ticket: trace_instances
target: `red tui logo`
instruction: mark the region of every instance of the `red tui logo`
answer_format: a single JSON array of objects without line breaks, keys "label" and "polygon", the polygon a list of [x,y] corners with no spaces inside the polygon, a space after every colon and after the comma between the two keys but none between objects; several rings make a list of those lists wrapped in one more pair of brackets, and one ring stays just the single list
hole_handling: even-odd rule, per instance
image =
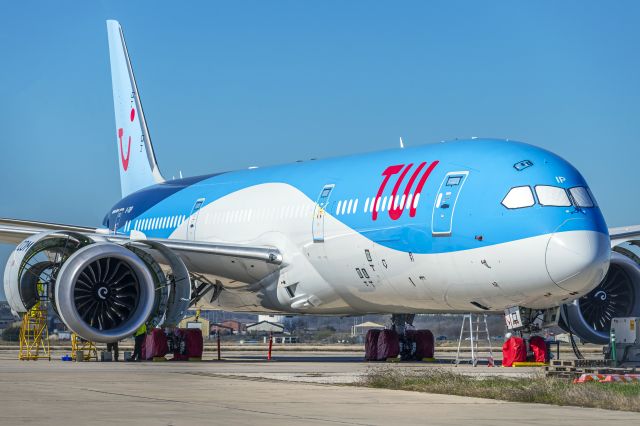
[{"label": "red tui logo", "polygon": [[[130,156],[131,142],[131,135],[128,139],[128,144],[126,158],[124,154],[122,138],[124,133],[123,128],[118,128],[118,134],[121,160],[124,171],[126,172],[128,168]],[[130,114],[130,121],[133,122],[135,115],[135,110],[136,109],[132,108]]]},{"label": "red tui logo", "polygon": [[[422,170],[427,164],[427,162],[421,162],[411,175],[405,187],[403,196],[401,198],[398,194],[401,184],[412,167],[413,163],[407,165],[401,164],[390,166],[385,169],[382,174],[384,178],[379,188],[376,196],[372,201],[372,206],[371,210],[372,216],[372,220],[377,220],[378,216],[378,205],[387,184],[393,175],[400,174],[393,188],[389,203],[388,214],[392,220],[396,220],[400,218],[404,212],[405,208],[409,207],[409,216],[413,218],[416,214],[416,208],[413,202],[408,206],[406,205],[409,198],[409,194],[415,182]],[[422,175],[415,189],[414,196],[414,200],[420,195],[428,178],[433,170],[440,161],[433,161],[427,168]]]}]

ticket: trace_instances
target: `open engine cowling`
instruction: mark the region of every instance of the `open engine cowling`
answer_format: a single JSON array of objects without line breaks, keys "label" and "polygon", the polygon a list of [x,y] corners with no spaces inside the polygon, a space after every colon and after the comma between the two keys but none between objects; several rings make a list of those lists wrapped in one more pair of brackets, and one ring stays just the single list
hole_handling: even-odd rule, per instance
[{"label": "open engine cowling", "polygon": [[22,242],[11,255],[5,269],[4,284],[8,302],[15,312],[26,312],[40,300],[47,299],[70,330],[87,340],[106,343],[116,341],[130,336],[143,324],[152,327],[160,325],[173,326],[182,318],[189,304],[191,288],[189,275],[185,265],[177,255],[160,243],[143,241],[120,244],[99,240],[95,240],[83,235],[70,232],[49,232],[35,235]]},{"label": "open engine cowling", "polygon": [[582,341],[599,344],[608,344],[611,320],[616,317],[640,316],[640,264],[632,257],[636,257],[630,252],[626,255],[614,250],[612,254],[609,270],[602,282],[588,294],[576,300],[572,303],[561,307],[561,320],[559,325],[564,329],[577,335]]}]

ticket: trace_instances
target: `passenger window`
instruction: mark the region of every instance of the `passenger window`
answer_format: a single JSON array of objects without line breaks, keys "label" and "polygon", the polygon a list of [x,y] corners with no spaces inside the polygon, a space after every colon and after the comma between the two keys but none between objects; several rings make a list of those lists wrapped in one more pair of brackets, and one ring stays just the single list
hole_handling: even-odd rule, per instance
[{"label": "passenger window", "polygon": [[535,188],[539,203],[544,206],[554,206],[567,207],[572,205],[567,194],[565,190],[562,188],[551,186],[536,186]]},{"label": "passenger window", "polygon": [[522,186],[518,187],[515,187],[510,190],[502,201],[502,205],[509,209],[513,209],[529,207],[534,205],[534,199],[533,194],[529,186]]},{"label": "passenger window", "polygon": [[594,204],[589,194],[589,193],[585,187],[574,187],[569,190],[574,202],[577,207],[589,208],[594,206]]}]

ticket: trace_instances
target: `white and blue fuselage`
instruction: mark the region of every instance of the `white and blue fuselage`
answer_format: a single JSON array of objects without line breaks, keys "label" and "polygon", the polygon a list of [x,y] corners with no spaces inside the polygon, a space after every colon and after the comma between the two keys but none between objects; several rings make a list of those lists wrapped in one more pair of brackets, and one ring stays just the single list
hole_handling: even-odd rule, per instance
[{"label": "white and blue fuselage", "polygon": [[189,308],[208,308],[232,311],[330,315],[393,314],[392,323],[402,329],[413,313],[508,312],[508,325],[528,327],[535,317],[554,322],[589,342],[608,343],[611,318],[636,316],[640,310],[637,298],[640,272],[633,257],[611,252],[611,245],[639,238],[640,226],[609,230],[584,178],[571,164],[551,152],[519,142],[475,138],[343,157],[168,180],[160,173],[121,26],[116,20],[107,22],[115,118],[115,135],[122,199],[106,214],[102,228],[0,218],[0,241],[18,244],[5,267],[4,288],[11,308],[26,313],[34,304],[44,282],[66,326],[89,341],[112,342],[130,335],[142,325],[175,327]]},{"label": "white and blue fuselage", "polygon": [[[116,204],[105,218],[104,225],[117,234],[198,241],[231,243],[276,247],[283,253],[283,266],[276,275],[258,283],[224,282],[224,290],[213,304],[217,308],[233,310],[327,314],[498,311],[516,305],[534,308],[557,306],[587,293],[604,278],[609,264],[610,245],[607,227],[583,177],[570,163],[543,149],[513,141],[473,139],[272,167],[250,169],[164,182],[136,191]],[[207,281],[206,265],[195,274]]]}]

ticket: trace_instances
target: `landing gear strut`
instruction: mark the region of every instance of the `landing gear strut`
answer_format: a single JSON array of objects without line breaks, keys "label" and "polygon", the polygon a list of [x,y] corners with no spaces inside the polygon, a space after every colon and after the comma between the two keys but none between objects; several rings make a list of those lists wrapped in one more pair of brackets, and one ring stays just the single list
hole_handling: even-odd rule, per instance
[{"label": "landing gear strut", "polygon": [[398,335],[400,346],[400,356],[401,360],[411,359],[414,350],[413,349],[412,344],[406,335],[406,326],[408,325],[412,326],[415,318],[415,314],[391,314],[391,320],[392,328]]},{"label": "landing gear strut", "polygon": [[405,336],[405,329],[407,324],[412,326],[415,318],[415,314],[392,314],[391,317],[392,329],[400,336]]}]

